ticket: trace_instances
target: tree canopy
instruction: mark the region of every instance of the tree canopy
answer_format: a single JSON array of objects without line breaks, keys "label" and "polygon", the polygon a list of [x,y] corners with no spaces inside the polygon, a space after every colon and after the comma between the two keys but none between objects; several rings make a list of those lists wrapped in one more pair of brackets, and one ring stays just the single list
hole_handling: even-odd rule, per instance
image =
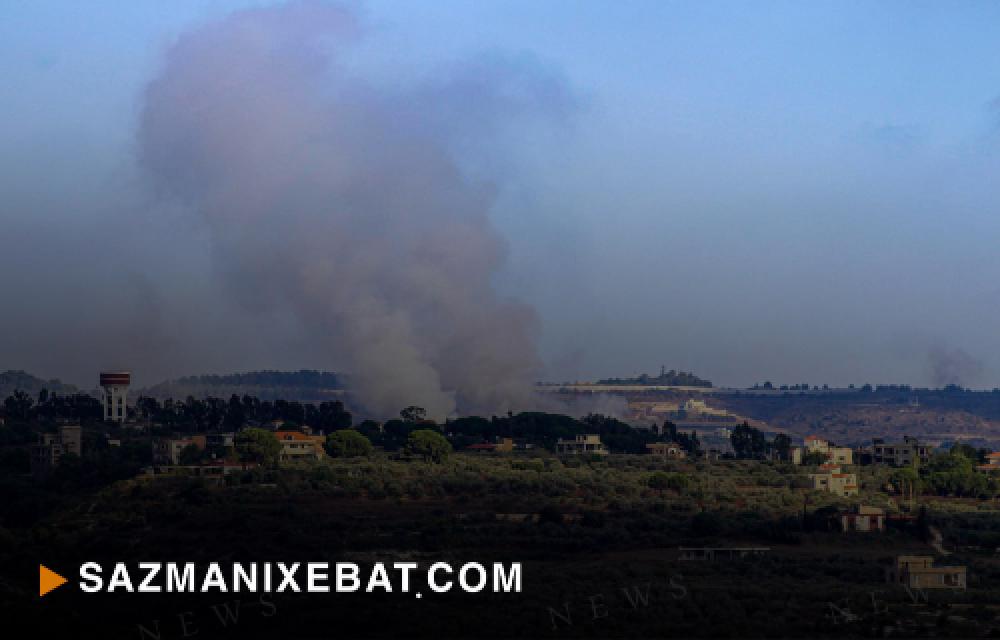
[{"label": "tree canopy", "polygon": [[369,456],[373,450],[372,442],[361,433],[353,429],[344,429],[332,433],[327,436],[324,445],[326,451],[331,457],[340,458]]}]

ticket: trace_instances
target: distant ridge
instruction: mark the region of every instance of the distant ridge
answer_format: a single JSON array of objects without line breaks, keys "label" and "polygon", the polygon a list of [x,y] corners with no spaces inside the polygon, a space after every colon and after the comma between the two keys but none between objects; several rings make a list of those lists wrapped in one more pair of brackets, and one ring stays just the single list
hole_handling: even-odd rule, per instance
[{"label": "distant ridge", "polygon": [[712,388],[712,383],[708,380],[703,379],[690,372],[678,371],[672,369],[668,371],[661,367],[660,376],[645,374],[630,378],[610,378],[598,380],[596,384],[605,385],[683,386]]},{"label": "distant ridge", "polygon": [[331,372],[304,369],[297,371],[266,370],[220,375],[204,375],[188,376],[162,382],[139,391],[143,395],[164,399],[169,398],[180,400],[190,396],[197,398],[212,397],[227,398],[234,394],[241,396],[245,394],[255,396],[262,400],[284,399],[311,402],[333,399],[343,394],[347,376]]},{"label": "distant ridge", "polygon": [[62,395],[78,393],[79,389],[73,385],[62,383],[59,379],[45,380],[21,370],[9,370],[0,374],[0,402],[9,396],[16,390],[24,391],[37,398],[38,392],[44,389]]}]

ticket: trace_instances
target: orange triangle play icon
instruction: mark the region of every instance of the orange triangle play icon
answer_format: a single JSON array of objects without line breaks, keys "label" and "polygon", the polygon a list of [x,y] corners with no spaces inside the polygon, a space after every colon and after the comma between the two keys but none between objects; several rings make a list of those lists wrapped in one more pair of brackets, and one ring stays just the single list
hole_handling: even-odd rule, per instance
[{"label": "orange triangle play icon", "polygon": [[49,569],[43,565],[39,565],[39,597],[43,596],[67,582],[65,578]]}]

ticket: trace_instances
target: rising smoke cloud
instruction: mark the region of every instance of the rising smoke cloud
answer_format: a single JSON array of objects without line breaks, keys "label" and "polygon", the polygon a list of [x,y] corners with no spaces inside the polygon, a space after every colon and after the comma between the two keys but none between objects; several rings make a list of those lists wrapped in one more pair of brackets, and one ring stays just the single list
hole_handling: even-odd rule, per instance
[{"label": "rising smoke cloud", "polygon": [[449,119],[465,103],[459,134],[467,141],[478,117],[484,141],[507,113],[561,112],[568,103],[561,83],[521,67],[513,71],[497,60],[467,67],[489,82],[469,82],[469,74],[403,90],[384,90],[352,76],[338,61],[363,36],[354,15],[346,9],[318,2],[298,2],[280,7],[243,11],[183,35],[168,51],[162,71],[147,87],[139,132],[140,160],[159,193],[198,212],[209,229],[213,261],[230,294],[249,310],[290,310],[314,345],[351,378],[351,386],[368,412],[383,417],[416,403],[438,418],[460,411],[501,411],[526,407],[541,366],[535,347],[540,325],[532,308],[497,296],[492,281],[505,260],[505,244],[489,218],[495,188],[469,178],[454,156]]},{"label": "rising smoke cloud", "polygon": [[960,348],[948,348],[940,345],[931,348],[928,354],[928,359],[932,383],[937,387],[942,387],[949,385],[969,386],[976,383],[982,376],[985,368],[983,362]]}]

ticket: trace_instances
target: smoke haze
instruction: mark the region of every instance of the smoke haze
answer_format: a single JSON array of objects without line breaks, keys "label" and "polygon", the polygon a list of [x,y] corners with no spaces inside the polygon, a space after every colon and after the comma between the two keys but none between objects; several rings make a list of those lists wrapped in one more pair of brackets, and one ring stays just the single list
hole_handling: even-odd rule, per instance
[{"label": "smoke haze", "polygon": [[397,403],[433,403],[433,412],[517,409],[531,380],[588,380],[656,372],[661,364],[731,386],[772,383],[1000,386],[1000,336],[990,320],[1000,314],[998,77],[997,4],[937,5],[782,3],[779,11],[727,0],[714,3],[453,2],[361,1],[347,5],[267,0],[75,3],[40,1],[6,6],[0,32],[0,370],[17,369],[91,388],[101,368],[132,368],[137,387],[184,375],[306,368],[353,373],[374,413],[398,411]]},{"label": "smoke haze", "polygon": [[979,382],[984,370],[983,362],[959,348],[948,348],[940,346],[931,349],[928,356],[931,372],[932,383],[939,388],[948,385],[973,386]]},{"label": "smoke haze", "polygon": [[[146,92],[140,132],[141,159],[161,192],[188,204],[208,221],[213,261],[229,285],[229,291],[249,309],[289,308],[300,322],[314,347],[350,374],[351,385],[368,411],[385,418],[410,403],[424,406],[431,416],[444,417],[457,411],[502,411],[525,406],[542,366],[536,351],[538,321],[531,307],[497,296],[492,280],[505,258],[505,244],[487,217],[493,200],[491,186],[464,177],[450,150],[447,111],[464,104],[463,134],[474,125],[487,129],[507,112],[493,112],[493,95],[519,79],[487,66],[476,72],[488,82],[434,86],[395,96],[347,76],[337,65],[337,56],[359,37],[355,17],[344,9],[315,2],[298,2],[280,8],[244,11],[185,35],[168,51],[165,67]],[[544,96],[528,96],[521,100],[544,109]]]}]

